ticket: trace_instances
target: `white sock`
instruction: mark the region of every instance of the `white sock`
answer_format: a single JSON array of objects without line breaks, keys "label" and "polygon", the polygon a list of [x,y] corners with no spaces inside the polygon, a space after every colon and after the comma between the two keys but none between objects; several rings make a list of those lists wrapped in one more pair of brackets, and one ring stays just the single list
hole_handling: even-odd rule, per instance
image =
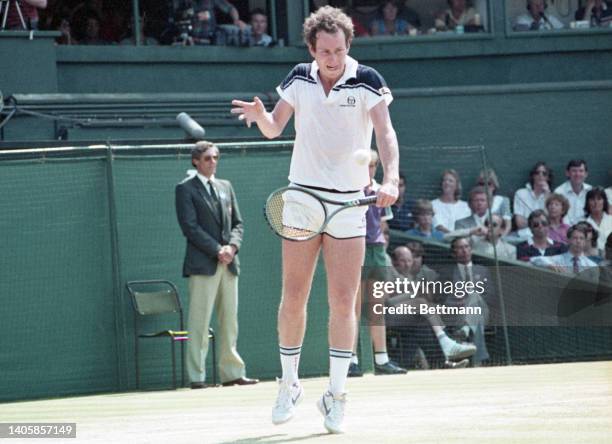
[{"label": "white sock", "polygon": [[350,364],[352,352],[351,350],[342,350],[330,348],[329,350],[330,356],[330,375],[329,390],[335,397],[345,393],[345,387],[347,379],[348,369]]},{"label": "white sock", "polygon": [[383,352],[375,352],[375,361],[376,365],[383,365],[390,361],[387,352],[385,351]]},{"label": "white sock", "polygon": [[285,347],[279,344],[280,357],[282,369],[282,380],[290,386],[298,382],[298,370],[301,351],[301,345],[296,347]]},{"label": "white sock", "polygon": [[447,355],[450,353],[451,348],[455,345],[456,341],[455,341],[448,337],[444,331],[443,331],[437,335],[437,338],[439,342],[441,348],[444,354]]},{"label": "white sock", "polygon": [[358,365],[359,361],[357,355],[353,353],[351,357],[351,359],[350,363],[353,364]]}]

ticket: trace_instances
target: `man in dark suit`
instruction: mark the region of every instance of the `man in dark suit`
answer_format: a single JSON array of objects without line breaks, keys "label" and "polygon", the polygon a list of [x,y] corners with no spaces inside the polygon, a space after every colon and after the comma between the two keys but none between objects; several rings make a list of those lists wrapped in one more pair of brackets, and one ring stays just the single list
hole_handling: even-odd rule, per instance
[{"label": "man in dark suit", "polygon": [[451,253],[457,263],[441,271],[441,281],[448,281],[456,283],[464,283],[471,282],[476,285],[479,281],[484,288],[484,293],[475,289],[471,291],[457,292],[453,295],[449,295],[444,304],[450,306],[480,307],[482,315],[470,314],[444,320],[448,323],[462,328],[464,333],[473,335],[473,343],[478,348],[472,359],[475,365],[489,358],[484,335],[484,328],[489,319],[489,308],[496,310],[497,306],[494,283],[487,268],[477,264],[472,264],[472,246],[469,236],[456,237],[451,243]]},{"label": "man in dark suit", "polygon": [[195,177],[189,177],[176,186],[176,212],[181,229],[187,240],[187,245],[183,268],[183,276],[189,278],[189,307],[188,322],[189,340],[187,346],[186,365],[192,388],[204,388],[205,372],[205,360],[208,348],[208,330],[213,308],[216,307],[219,327],[218,336],[219,352],[219,373],[223,385],[241,385],[256,384],[258,380],[245,378],[245,365],[236,348],[238,331],[237,310],[239,263],[237,253],[242,242],[243,225],[235,195],[231,183],[214,177],[219,158],[219,150],[213,143],[200,141],[192,151],[192,163],[197,171]]}]

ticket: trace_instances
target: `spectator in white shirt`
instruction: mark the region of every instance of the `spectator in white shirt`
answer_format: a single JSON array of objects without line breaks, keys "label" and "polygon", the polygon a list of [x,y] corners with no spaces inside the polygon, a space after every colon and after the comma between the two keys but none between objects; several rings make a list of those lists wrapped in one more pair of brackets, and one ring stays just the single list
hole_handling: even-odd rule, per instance
[{"label": "spectator in white shirt", "polygon": [[501,196],[496,193],[500,187],[499,179],[493,169],[488,169],[488,171],[482,170],[479,174],[477,180],[477,185],[484,187],[489,190],[490,197],[491,213],[500,215],[504,222],[504,229],[502,236],[507,235],[510,231],[511,227],[512,215],[510,207],[510,199],[505,196]]},{"label": "spectator in white shirt", "polygon": [[597,264],[588,258],[585,254],[585,249],[587,245],[587,234],[585,228],[578,225],[573,225],[568,231],[569,250],[565,253],[559,255],[549,256],[538,256],[530,258],[530,263],[537,266],[545,267],[557,272],[584,276],[591,279],[598,279],[598,271]]},{"label": "spectator in white shirt", "polygon": [[447,233],[455,229],[455,221],[470,216],[471,211],[467,203],[460,199],[462,191],[461,181],[458,173],[453,169],[447,169],[442,173],[441,184],[442,193],[440,197],[432,201],[434,212],[433,226],[438,230]]},{"label": "spectator in white shirt", "polygon": [[555,193],[560,194],[566,197],[571,205],[565,221],[570,225],[574,225],[580,221],[585,219],[584,214],[585,200],[587,192],[593,187],[585,182],[588,175],[588,168],[586,162],[582,159],[573,159],[568,162],[566,169],[566,177],[569,179],[555,189]]},{"label": "spectator in white shirt", "polygon": [[586,201],[584,209],[586,216],[586,221],[598,231],[598,239],[597,248],[604,252],[606,240],[612,231],[612,216],[608,214],[609,208],[609,204],[606,193],[602,187],[595,187],[588,191],[586,195]]},{"label": "spectator in white shirt", "polygon": [[529,181],[524,188],[517,190],[514,196],[514,218],[518,230],[527,228],[527,219],[532,212],[538,209],[545,209],[545,203],[551,189],[553,176],[551,170],[544,161],[538,161],[530,171]]},{"label": "spectator in white shirt", "polygon": [[518,16],[515,20],[513,27],[513,31],[530,31],[545,30],[560,29],[565,28],[563,24],[558,18],[551,14],[545,12],[547,5],[545,0],[527,0],[527,7],[528,13]]}]

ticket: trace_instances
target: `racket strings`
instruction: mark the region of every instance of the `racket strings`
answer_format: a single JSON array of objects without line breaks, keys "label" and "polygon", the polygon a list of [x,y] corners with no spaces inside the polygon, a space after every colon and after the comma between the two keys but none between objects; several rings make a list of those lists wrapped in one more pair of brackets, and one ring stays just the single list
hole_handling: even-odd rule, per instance
[{"label": "racket strings", "polygon": [[325,208],[321,202],[310,194],[294,189],[292,190],[285,190],[272,194],[267,201],[265,211],[266,218],[270,226],[276,233],[285,238],[295,240],[305,240],[316,236],[320,231],[324,223],[326,216]]}]

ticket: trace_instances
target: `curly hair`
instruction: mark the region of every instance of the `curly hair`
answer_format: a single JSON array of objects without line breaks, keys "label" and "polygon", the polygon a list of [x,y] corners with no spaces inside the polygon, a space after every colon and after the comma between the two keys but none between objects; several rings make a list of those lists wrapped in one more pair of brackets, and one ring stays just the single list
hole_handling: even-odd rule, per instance
[{"label": "curly hair", "polygon": [[333,35],[340,30],[344,31],[347,47],[354,37],[354,32],[352,20],[340,9],[329,6],[323,6],[309,16],[305,21],[303,27],[303,34],[304,42],[312,48],[316,48],[316,39],[318,31],[323,31]]}]

